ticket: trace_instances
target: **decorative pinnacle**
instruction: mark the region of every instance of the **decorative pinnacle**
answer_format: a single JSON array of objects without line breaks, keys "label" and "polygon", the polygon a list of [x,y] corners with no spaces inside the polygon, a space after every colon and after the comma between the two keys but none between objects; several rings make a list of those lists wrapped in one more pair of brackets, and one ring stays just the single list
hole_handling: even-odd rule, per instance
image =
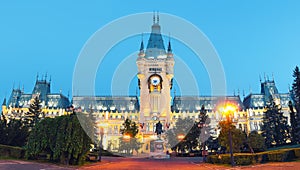
[{"label": "decorative pinnacle", "polygon": [[168,47],[167,51],[168,49],[168,53],[172,53],[171,43],[169,39]]},{"label": "decorative pinnacle", "polygon": [[155,16],[155,11],[153,11],[153,24],[155,24],[156,17]]},{"label": "decorative pinnacle", "polygon": [[158,12],[153,11],[153,24],[159,24],[159,12],[157,11]]},{"label": "decorative pinnacle", "polygon": [[144,49],[143,37],[143,33],[142,32],[141,39],[140,51],[143,51]]}]

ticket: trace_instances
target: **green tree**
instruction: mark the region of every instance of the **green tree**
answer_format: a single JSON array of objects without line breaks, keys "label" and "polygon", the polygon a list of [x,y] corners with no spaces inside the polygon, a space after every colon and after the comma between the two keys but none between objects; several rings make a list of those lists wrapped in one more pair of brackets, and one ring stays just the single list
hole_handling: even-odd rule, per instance
[{"label": "green tree", "polygon": [[8,121],[2,113],[1,117],[3,117],[0,120],[0,144],[8,145],[13,146],[19,146],[21,147],[25,145],[28,135],[28,128],[22,125],[22,123],[20,120],[12,119],[11,119]]},{"label": "green tree", "polygon": [[199,122],[195,122],[193,119],[189,118],[178,118],[176,122],[174,127],[166,131],[166,136],[168,143],[168,144],[171,148],[171,150],[175,150],[183,152],[186,151],[190,152],[199,147],[199,144],[201,129]]},{"label": "green tree", "polygon": [[227,152],[231,151],[230,150],[230,143],[229,134],[229,130],[231,130],[232,140],[233,153],[234,152],[240,152],[240,148],[241,148],[246,138],[246,137],[245,133],[241,130],[236,128],[233,124],[228,124],[228,122],[226,121],[221,121],[220,120],[219,125],[221,129],[220,133],[218,137],[218,142],[219,140],[220,145],[226,147]]},{"label": "green tree", "polygon": [[250,149],[253,149],[254,152],[261,151],[262,151],[266,150],[265,141],[264,137],[256,131],[252,131],[248,136],[247,140],[247,144],[248,144]]},{"label": "green tree", "polygon": [[40,103],[41,103],[38,96],[37,96],[31,101],[30,105],[29,110],[28,112],[25,112],[23,119],[24,124],[30,128],[30,129],[36,125],[40,120],[40,119],[45,117],[44,113],[42,112]]},{"label": "green tree", "polygon": [[[75,113],[70,115],[63,116],[52,118],[46,118],[40,121],[32,130],[29,137],[26,147],[26,157],[30,159],[37,159],[40,153],[45,153],[50,154],[50,161],[54,161],[66,164],[70,164],[74,165],[81,164],[85,161],[86,156],[89,151],[92,142],[88,135],[86,134],[79,121]],[[80,112],[76,114],[81,114]]]},{"label": "green tree", "polygon": [[289,127],[287,123],[287,117],[283,116],[283,111],[282,113],[281,108],[278,104],[277,106],[271,97],[270,99],[270,103],[271,104],[267,105],[267,109],[264,114],[263,120],[262,133],[265,139],[265,143],[266,147],[270,148],[272,146],[280,146],[286,144],[286,143],[290,138]]},{"label": "green tree", "polygon": [[119,138],[119,151],[121,152],[125,151],[125,154],[132,154],[134,150],[137,152],[139,151],[137,150],[141,147],[141,143],[138,141],[137,136],[137,135],[139,131],[136,122],[132,121],[131,120],[127,118],[122,125],[123,127],[120,131],[123,136]]},{"label": "green tree", "polygon": [[289,104],[288,104],[290,112],[290,116],[291,130],[291,143],[294,144],[298,143],[300,138],[299,138],[297,134],[298,133],[297,129],[298,131],[298,124],[296,114],[294,110],[294,109],[293,105],[291,101],[289,101]]},{"label": "green tree", "polygon": [[203,104],[200,111],[198,127],[202,128],[201,129],[200,135],[200,139],[199,139],[201,143],[203,149],[206,149],[207,146],[210,145],[211,142],[213,142],[211,136],[211,131],[212,129],[210,125],[211,120],[210,119],[207,114],[207,110],[205,108]]},{"label": "green tree", "polygon": [[[290,112],[291,119],[292,137],[292,142],[295,143],[300,143],[300,73],[299,68],[297,65],[293,73],[294,81],[292,87],[292,96],[294,103],[294,107],[291,101],[289,104]],[[294,108],[296,108],[296,113],[294,112]]]}]

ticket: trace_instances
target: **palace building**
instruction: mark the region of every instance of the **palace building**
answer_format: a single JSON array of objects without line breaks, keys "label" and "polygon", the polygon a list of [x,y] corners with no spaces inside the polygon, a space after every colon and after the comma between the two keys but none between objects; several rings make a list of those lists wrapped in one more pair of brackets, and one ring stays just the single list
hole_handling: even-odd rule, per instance
[{"label": "palace building", "polygon": [[[104,149],[110,148],[111,151],[116,151],[118,147],[118,141],[121,136],[120,130],[125,119],[128,118],[134,121],[140,125],[139,136],[144,144],[154,139],[155,125],[159,120],[163,125],[163,131],[173,127],[177,119],[189,117],[198,122],[202,104],[207,111],[208,115],[211,120],[210,125],[213,129],[211,133],[215,138],[218,134],[217,128],[219,120],[224,120],[224,116],[217,107],[223,104],[230,103],[237,105],[237,109],[233,116],[236,127],[248,133],[254,130],[259,131],[266,105],[270,102],[270,96],[281,106],[285,116],[289,116],[288,109],[288,102],[292,100],[290,93],[279,93],[275,85],[275,81],[266,79],[261,84],[261,93],[252,93],[245,97],[243,103],[239,95],[225,96],[177,96],[171,97],[171,91],[173,83],[175,61],[173,55],[171,43],[169,40],[166,48],[161,32],[158,16],[154,16],[151,32],[146,48],[144,48],[144,43],[142,40],[136,61],[137,69],[138,84],[140,92],[138,96],[73,96],[72,101],[73,107],[85,113],[92,113],[96,118],[96,122],[97,126],[96,135],[99,139],[100,129],[103,128],[103,143]],[[40,97],[42,108],[46,115],[50,117],[67,114],[67,108],[70,104],[68,98],[60,93],[51,93],[49,81],[37,79],[32,93],[26,94],[22,89],[13,89],[8,102],[4,101],[2,108],[3,113],[9,117],[20,116],[27,111],[32,98],[37,95]],[[146,152],[150,149],[145,147],[142,151]]]},{"label": "palace building", "polygon": [[33,100],[37,95],[41,103],[41,108],[46,117],[52,117],[59,116],[67,114],[67,109],[70,105],[69,99],[60,92],[61,93],[51,93],[51,80],[47,81],[45,76],[45,79],[38,79],[38,75],[36,81],[36,82],[32,92],[30,93],[26,93],[25,94],[24,89],[17,88],[13,88],[10,97],[7,103],[5,98],[2,105],[2,111],[4,115],[8,118],[14,118],[18,119],[22,117],[26,111],[28,113],[28,109],[32,100]]},{"label": "palace building", "polygon": [[99,127],[104,129],[104,148],[110,148],[113,152],[118,146],[118,141],[121,136],[120,131],[125,118],[129,118],[135,121],[141,125],[139,130],[141,134],[142,143],[147,143],[152,140],[155,130],[155,125],[159,120],[163,125],[163,131],[173,127],[178,118],[184,118],[188,117],[198,121],[202,104],[207,111],[208,115],[211,120],[210,125],[213,129],[211,132],[212,136],[217,136],[219,132],[217,128],[219,120],[224,120],[224,116],[217,107],[223,104],[230,103],[235,104],[237,108],[233,118],[237,128],[239,128],[248,133],[254,130],[260,131],[260,126],[262,123],[262,118],[265,107],[268,103],[271,96],[281,104],[284,114],[288,117],[288,108],[287,104],[291,99],[290,93],[279,93],[275,85],[274,80],[265,80],[265,82],[261,82],[261,93],[257,94],[250,94],[244,98],[243,103],[239,95],[227,96],[175,96],[172,98],[170,94],[173,82],[175,61],[173,56],[171,43],[169,41],[166,48],[161,32],[158,16],[154,18],[151,33],[146,48],[144,48],[144,43],[142,40],[136,61],[137,69],[138,84],[140,92],[140,96],[73,96],[73,104],[75,108],[80,108],[85,112],[92,112],[96,115]]}]

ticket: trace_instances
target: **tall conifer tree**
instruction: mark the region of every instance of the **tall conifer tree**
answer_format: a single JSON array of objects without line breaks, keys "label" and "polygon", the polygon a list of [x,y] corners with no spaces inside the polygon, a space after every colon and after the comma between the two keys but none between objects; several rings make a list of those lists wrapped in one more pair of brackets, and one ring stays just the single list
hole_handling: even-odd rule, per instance
[{"label": "tall conifer tree", "polygon": [[[292,97],[294,102],[294,106],[293,106],[291,101],[289,104],[291,118],[292,134],[292,138],[295,144],[300,142],[300,73],[299,68],[297,65],[293,73],[294,81],[292,87]],[[295,107],[296,111],[295,113],[294,109]]]}]

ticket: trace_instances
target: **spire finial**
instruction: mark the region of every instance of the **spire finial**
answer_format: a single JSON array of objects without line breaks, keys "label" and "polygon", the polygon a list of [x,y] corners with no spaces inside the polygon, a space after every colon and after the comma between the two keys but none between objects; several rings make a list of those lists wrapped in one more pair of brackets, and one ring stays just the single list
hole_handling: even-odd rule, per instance
[{"label": "spire finial", "polygon": [[168,47],[167,51],[168,49],[168,53],[172,53],[172,51],[170,39],[169,38]]},{"label": "spire finial", "polygon": [[159,11],[157,11],[157,24],[159,24]]},{"label": "spire finial", "polygon": [[3,102],[2,106],[6,106],[6,98],[5,96]]},{"label": "spire finial", "polygon": [[171,42],[170,38],[171,40],[170,36],[170,32],[169,34],[169,38],[168,36],[169,40],[168,43],[168,47],[167,51],[169,54],[172,53]]},{"label": "spire finial", "polygon": [[140,51],[143,51],[144,49],[143,37],[143,33],[142,32],[141,39]]},{"label": "spire finial", "polygon": [[153,11],[153,24],[155,24],[156,17],[155,16],[155,11]]},{"label": "spire finial", "polygon": [[261,77],[261,75],[259,75],[260,84],[262,82]]},{"label": "spire finial", "polygon": [[45,81],[46,83],[47,79],[48,76],[46,71],[45,76]]},{"label": "spire finial", "polygon": [[39,75],[38,71],[37,73],[36,77],[36,81],[38,81]]},{"label": "spire finial", "polygon": [[274,83],[274,75],[272,71],[272,80]]},{"label": "spire finial", "polygon": [[142,32],[141,38],[140,51],[138,55],[140,57],[144,57],[145,56],[144,49],[143,37],[143,33]]}]

